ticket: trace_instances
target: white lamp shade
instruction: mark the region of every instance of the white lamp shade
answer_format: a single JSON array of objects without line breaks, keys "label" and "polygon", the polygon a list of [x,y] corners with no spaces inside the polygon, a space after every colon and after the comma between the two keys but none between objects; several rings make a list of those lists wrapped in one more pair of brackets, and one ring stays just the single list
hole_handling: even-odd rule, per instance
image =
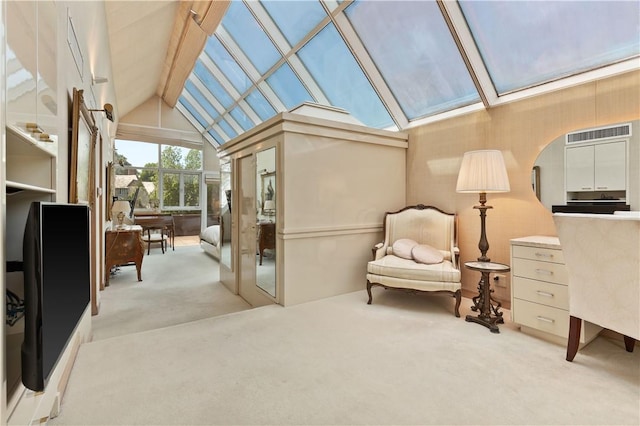
[{"label": "white lamp shade", "polygon": [[479,193],[506,192],[510,191],[510,186],[502,152],[498,150],[479,150],[477,151],[471,151],[464,154],[458,177],[456,191],[463,193]]},{"label": "white lamp shade", "polygon": [[266,200],[264,203],[264,207],[262,208],[266,211],[271,211],[275,210],[275,201],[271,200]]},{"label": "white lamp shade", "polygon": [[128,217],[130,213],[131,208],[129,202],[130,201],[122,200],[118,200],[113,203],[111,211],[112,211],[112,217],[115,218],[119,212],[123,212],[126,217]]}]

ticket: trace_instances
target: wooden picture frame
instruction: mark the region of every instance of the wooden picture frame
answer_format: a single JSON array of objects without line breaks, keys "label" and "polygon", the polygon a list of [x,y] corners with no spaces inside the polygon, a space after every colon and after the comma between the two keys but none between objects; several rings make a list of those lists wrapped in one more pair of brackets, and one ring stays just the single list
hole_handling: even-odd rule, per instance
[{"label": "wooden picture frame", "polygon": [[83,91],[73,88],[72,113],[72,128],[70,148],[69,169],[69,202],[73,204],[87,204],[92,208],[94,207],[95,179],[95,150],[97,131],[93,117],[84,102]]},{"label": "wooden picture frame", "polygon": [[113,162],[108,162],[105,173],[106,175],[105,205],[106,220],[110,222],[113,218],[111,217],[112,213],[111,211],[115,194],[115,172]]}]

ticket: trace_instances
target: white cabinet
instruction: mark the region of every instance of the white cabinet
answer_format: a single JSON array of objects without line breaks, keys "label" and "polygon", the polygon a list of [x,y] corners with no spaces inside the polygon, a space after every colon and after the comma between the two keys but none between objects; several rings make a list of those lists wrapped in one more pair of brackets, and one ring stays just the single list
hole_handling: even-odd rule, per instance
[{"label": "white cabinet", "polygon": [[[25,226],[30,206],[33,201],[55,201],[57,167],[56,154],[49,149],[50,145],[42,146],[31,138],[11,127],[6,128],[6,233],[5,256],[7,261],[23,261],[22,249]],[[8,396],[12,397],[19,384],[21,367],[20,360],[20,347],[22,340],[24,322],[21,320],[12,326],[5,326],[6,357],[5,366]],[[5,277],[6,288],[20,297],[24,297],[22,272],[6,272]]]},{"label": "white cabinet", "polygon": [[[11,29],[9,40],[15,43],[7,48],[7,64],[8,70],[6,83],[7,99],[5,160],[6,174],[6,208],[5,257],[7,261],[23,261],[22,245],[26,221],[31,203],[35,201],[56,201],[57,164],[57,143],[49,142],[50,137],[40,138],[46,126],[41,127],[42,132],[34,133],[27,129],[26,123],[35,123],[39,118],[36,94],[38,85],[34,76],[38,76],[35,54],[35,41],[29,31],[33,31],[31,24],[20,29],[18,24],[36,10],[33,2],[7,2],[7,11],[11,12],[6,26]],[[4,365],[8,399],[12,402],[7,407],[11,411],[19,393],[21,368],[20,347],[23,339],[24,321],[20,320],[12,326],[4,325],[6,359]],[[23,272],[5,272],[5,287],[21,298],[24,297]],[[51,124],[51,128],[55,130],[57,116],[53,116],[52,121],[42,120]],[[21,48],[19,58],[16,52],[10,53],[10,47]],[[33,52],[29,52],[28,45],[32,45]]]},{"label": "white cabinet", "polygon": [[594,191],[594,151],[593,146],[581,146],[579,147],[566,148],[566,191]]},{"label": "white cabinet", "polygon": [[44,1],[14,1],[6,2],[6,34],[7,38],[6,55],[7,78],[6,83],[6,125],[15,131],[22,132],[25,136],[44,143],[56,143],[58,130],[57,67],[57,13],[56,4],[50,0]]},{"label": "white cabinet", "polygon": [[566,192],[601,191],[626,191],[626,141],[614,142],[570,147],[566,147]]},{"label": "white cabinet", "polygon": [[594,185],[596,191],[613,191],[622,191],[626,189],[626,171],[627,167],[626,154],[626,141],[609,143],[594,145]]},{"label": "white cabinet", "polygon": [[[566,344],[569,328],[569,298],[568,275],[559,241],[556,237],[536,236],[511,239],[511,271],[512,277],[511,312],[513,322],[521,325],[521,330],[559,343]],[[583,321],[583,330],[581,334],[581,343],[586,343],[595,338],[601,328]]]}]

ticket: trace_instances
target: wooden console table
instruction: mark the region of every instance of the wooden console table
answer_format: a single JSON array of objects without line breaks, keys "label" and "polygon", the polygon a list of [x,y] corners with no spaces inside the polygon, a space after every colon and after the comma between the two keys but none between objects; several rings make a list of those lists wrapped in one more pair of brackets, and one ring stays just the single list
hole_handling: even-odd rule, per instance
[{"label": "wooden console table", "polygon": [[115,266],[134,262],[136,266],[138,281],[142,281],[141,274],[141,270],[144,253],[144,243],[142,237],[142,227],[138,225],[125,225],[121,228],[117,227],[106,231],[105,239],[106,267],[105,271],[106,275],[105,279],[106,285],[109,285],[110,269]]}]

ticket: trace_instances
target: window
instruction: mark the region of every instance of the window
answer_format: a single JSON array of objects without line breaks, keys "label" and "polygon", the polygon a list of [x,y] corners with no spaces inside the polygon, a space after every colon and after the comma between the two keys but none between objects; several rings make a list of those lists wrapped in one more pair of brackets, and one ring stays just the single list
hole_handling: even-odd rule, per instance
[{"label": "window", "polygon": [[116,170],[115,194],[120,199],[131,200],[136,199],[135,207],[140,209],[185,210],[200,210],[200,185],[202,173],[202,151],[198,149],[192,149],[176,146],[142,142],[121,140],[116,140]]}]

